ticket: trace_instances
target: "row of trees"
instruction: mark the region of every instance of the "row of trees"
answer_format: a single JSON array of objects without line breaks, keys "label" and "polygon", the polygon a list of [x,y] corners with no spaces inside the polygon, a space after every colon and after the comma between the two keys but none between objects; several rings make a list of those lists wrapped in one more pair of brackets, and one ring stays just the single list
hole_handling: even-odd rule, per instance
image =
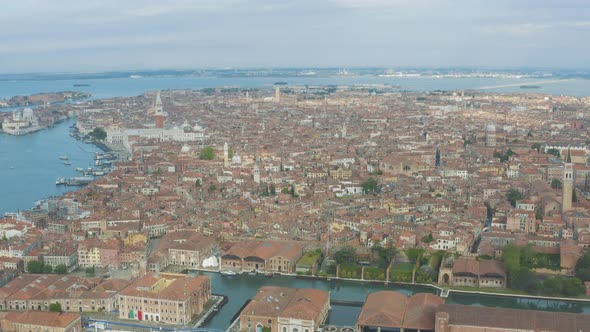
[{"label": "row of trees", "polygon": [[[62,264],[55,266],[55,268],[50,265],[44,263],[36,260],[27,262],[27,272],[34,274],[49,274],[53,273],[58,274],[68,274],[68,269],[66,265]],[[88,276],[94,276],[96,272],[95,267],[89,267],[84,270]]]},{"label": "row of trees", "polygon": [[67,274],[68,272],[67,266],[63,264],[58,265],[54,268],[50,265],[45,264],[39,261],[33,260],[35,261],[29,261],[27,264],[27,270],[29,273],[38,274],[47,274],[51,273],[62,274]]}]

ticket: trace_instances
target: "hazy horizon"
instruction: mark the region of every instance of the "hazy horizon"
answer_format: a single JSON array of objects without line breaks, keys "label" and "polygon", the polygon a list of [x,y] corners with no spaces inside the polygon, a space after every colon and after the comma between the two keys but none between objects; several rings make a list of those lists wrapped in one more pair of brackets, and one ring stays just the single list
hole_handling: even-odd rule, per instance
[{"label": "hazy horizon", "polygon": [[527,68],[550,69],[584,69],[589,67],[586,61],[590,48],[586,41],[590,39],[590,2],[581,0],[558,1],[542,0],[509,1],[459,0],[305,0],[297,1],[275,0],[174,0],[165,2],[152,0],[59,1],[23,0],[5,3],[0,16],[0,73],[74,73],[137,70],[180,70],[234,68],[353,68],[453,68],[510,69]]}]

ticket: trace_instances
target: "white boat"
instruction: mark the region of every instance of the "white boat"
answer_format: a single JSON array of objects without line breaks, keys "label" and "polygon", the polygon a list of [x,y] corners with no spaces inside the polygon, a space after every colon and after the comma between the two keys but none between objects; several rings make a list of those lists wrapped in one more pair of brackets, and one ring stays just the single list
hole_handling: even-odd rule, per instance
[{"label": "white boat", "polygon": [[70,158],[66,156],[60,156],[59,159],[62,160],[67,160]]},{"label": "white boat", "polygon": [[233,271],[221,271],[220,274],[223,275],[233,276],[237,275],[237,273]]}]

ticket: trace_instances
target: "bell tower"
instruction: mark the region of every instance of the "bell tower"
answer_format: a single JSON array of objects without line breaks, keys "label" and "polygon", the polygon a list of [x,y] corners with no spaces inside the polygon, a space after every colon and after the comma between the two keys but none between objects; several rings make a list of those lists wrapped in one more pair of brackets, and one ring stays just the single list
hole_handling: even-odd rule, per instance
[{"label": "bell tower", "polygon": [[573,183],[573,178],[574,174],[573,165],[571,158],[570,148],[568,146],[567,154],[564,166],[563,178],[563,182],[562,189],[563,187],[562,200],[562,212],[567,212],[565,211],[571,210],[572,206],[573,192],[574,188]]}]

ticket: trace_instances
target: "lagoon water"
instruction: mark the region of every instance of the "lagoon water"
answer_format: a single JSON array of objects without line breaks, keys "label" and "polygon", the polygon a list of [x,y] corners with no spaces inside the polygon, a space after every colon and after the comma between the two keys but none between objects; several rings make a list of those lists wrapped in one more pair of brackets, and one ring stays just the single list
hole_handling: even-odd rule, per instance
[{"label": "lagoon water", "polygon": [[[146,91],[162,89],[198,89],[208,87],[217,87],[232,86],[246,88],[256,88],[271,87],[276,81],[283,81],[291,85],[341,85],[364,84],[392,84],[399,85],[401,90],[418,91],[449,90],[477,89],[483,87],[513,85],[515,86],[487,90],[494,92],[533,92],[557,95],[565,94],[579,97],[590,96],[590,80],[579,79],[556,82],[548,79],[463,78],[404,77],[381,77],[369,75],[364,76],[304,77],[244,77],[228,78],[193,76],[160,76],[136,78],[125,78],[42,80],[0,80],[0,98],[5,98],[17,95],[25,95],[42,92],[75,91],[82,91],[91,93],[94,98],[107,98],[121,96],[132,96],[141,94]],[[520,89],[520,85],[553,81],[553,83],[541,84],[539,89]],[[74,84],[90,84],[90,86],[74,87]]]},{"label": "lagoon water", "polygon": [[[60,177],[69,177],[81,175],[74,168],[79,167],[86,168],[92,166],[95,152],[100,151],[97,147],[76,140],[69,136],[69,126],[75,123],[75,119],[70,119],[51,128],[31,134],[17,137],[4,134],[0,134],[0,217],[6,212],[13,212],[30,208],[36,200],[54,195],[58,195],[69,190],[75,190],[79,187],[55,186],[55,180]],[[64,165],[64,161],[59,160],[59,156],[68,156],[71,166]]]}]

